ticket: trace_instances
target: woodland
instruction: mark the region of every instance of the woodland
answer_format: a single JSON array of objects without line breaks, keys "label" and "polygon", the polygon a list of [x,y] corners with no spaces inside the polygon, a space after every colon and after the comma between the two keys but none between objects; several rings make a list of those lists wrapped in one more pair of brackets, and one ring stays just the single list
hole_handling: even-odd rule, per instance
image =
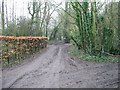
[{"label": "woodland", "polygon": [[[86,0],[83,2],[76,1],[76,2],[71,1],[67,2],[62,2],[58,3],[53,1],[45,1],[35,0],[26,2],[26,5],[23,1],[21,12],[16,10],[16,3],[19,4],[19,2],[14,2],[16,1],[12,0],[12,4],[8,4],[8,0],[2,0],[1,7],[1,26],[0,30],[1,35],[0,39],[2,43],[0,47],[1,48],[2,58],[6,60],[7,58],[7,63],[9,63],[10,58],[14,58],[19,59],[23,58],[27,54],[33,53],[39,50],[39,42],[41,46],[42,47],[46,47],[47,42],[51,42],[64,41],[64,43],[70,43],[75,47],[76,47],[78,53],[81,52],[85,52],[83,53],[88,54],[91,56],[95,56],[99,57],[107,55],[105,56],[119,57],[120,55],[120,32],[118,22],[120,17],[119,8],[119,2],[115,2],[114,0],[110,1],[111,0],[100,2],[102,1],[94,1],[94,2]],[[24,13],[20,16],[19,13]],[[21,56],[21,58],[18,57]],[[21,47],[23,48],[18,48]]]}]

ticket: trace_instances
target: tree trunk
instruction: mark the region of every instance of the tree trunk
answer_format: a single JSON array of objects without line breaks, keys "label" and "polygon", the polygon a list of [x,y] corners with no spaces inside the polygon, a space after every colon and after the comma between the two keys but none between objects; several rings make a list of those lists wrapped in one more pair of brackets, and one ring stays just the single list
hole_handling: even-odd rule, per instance
[{"label": "tree trunk", "polygon": [[6,1],[6,5],[5,3],[6,11],[6,24],[8,28],[8,11],[7,4],[7,0]]},{"label": "tree trunk", "polygon": [[3,33],[5,28],[4,23],[5,25],[4,18],[4,0],[2,0],[2,16],[1,14],[2,20],[2,31]]},{"label": "tree trunk", "polygon": [[[64,37],[64,41],[65,43],[69,43],[70,42],[67,30],[68,28],[68,21],[67,14],[65,12],[65,16],[64,27],[63,35]],[[68,2],[65,2],[65,11],[68,12]]]}]

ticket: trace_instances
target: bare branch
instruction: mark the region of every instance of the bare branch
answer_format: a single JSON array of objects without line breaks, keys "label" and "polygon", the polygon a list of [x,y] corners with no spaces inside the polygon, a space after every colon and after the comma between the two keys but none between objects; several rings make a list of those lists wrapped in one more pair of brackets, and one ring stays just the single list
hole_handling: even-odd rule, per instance
[{"label": "bare branch", "polygon": [[62,4],[62,2],[58,4],[50,14],[50,17],[56,9]]},{"label": "bare branch", "polygon": [[63,10],[70,16],[75,19],[78,19],[76,18],[69,13],[65,11],[67,10],[64,10],[62,7],[61,9]]},{"label": "bare branch", "polygon": [[30,15],[32,16],[32,14],[30,10],[30,6],[28,2],[28,10]]}]

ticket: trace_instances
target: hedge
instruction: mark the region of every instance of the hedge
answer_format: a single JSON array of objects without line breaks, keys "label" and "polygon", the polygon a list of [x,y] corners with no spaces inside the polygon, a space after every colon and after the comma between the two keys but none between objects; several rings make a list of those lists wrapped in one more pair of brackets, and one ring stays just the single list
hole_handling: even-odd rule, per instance
[{"label": "hedge", "polygon": [[0,50],[1,55],[0,58],[2,62],[2,66],[3,68],[6,67],[12,66],[13,64],[20,63],[20,61],[25,59],[27,57],[33,54],[34,53],[38,52],[39,51],[41,50],[39,49],[45,48],[47,45],[47,39],[49,38],[45,37],[35,37],[25,36],[27,37],[22,36],[18,37],[14,36],[0,36],[0,44],[1,42],[0,47],[1,52]]}]

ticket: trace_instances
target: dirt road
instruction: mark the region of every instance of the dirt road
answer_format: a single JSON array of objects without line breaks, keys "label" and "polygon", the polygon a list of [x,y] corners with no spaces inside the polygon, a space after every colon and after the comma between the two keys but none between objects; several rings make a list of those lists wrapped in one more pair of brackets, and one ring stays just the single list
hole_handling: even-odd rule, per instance
[{"label": "dirt road", "polygon": [[118,77],[118,65],[115,63],[96,63],[79,60],[76,60],[67,54],[67,48],[70,46],[66,44],[63,45],[50,45],[47,51],[37,56],[30,62],[17,67],[16,68],[3,70],[2,83],[2,87],[5,88],[100,88],[107,87],[105,88],[112,87],[117,87]]}]

